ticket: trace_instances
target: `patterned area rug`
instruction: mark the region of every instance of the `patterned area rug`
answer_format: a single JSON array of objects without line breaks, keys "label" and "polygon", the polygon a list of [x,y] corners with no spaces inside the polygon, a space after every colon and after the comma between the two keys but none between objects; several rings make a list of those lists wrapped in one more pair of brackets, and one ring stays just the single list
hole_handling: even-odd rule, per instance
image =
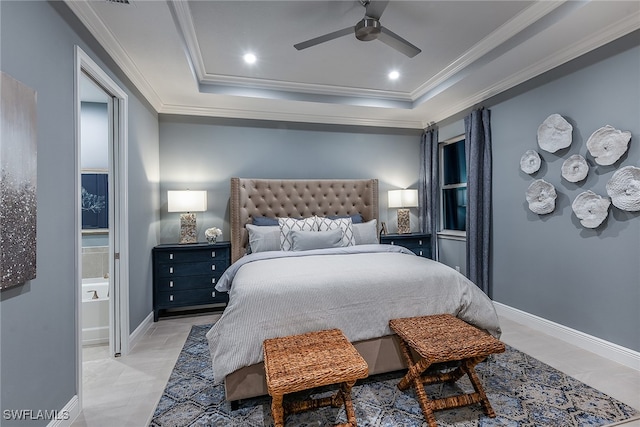
[{"label": "patterned area rug", "polygon": [[[638,411],[560,372],[525,354],[507,346],[506,353],[493,355],[489,361],[478,365],[476,369],[497,416],[493,419],[486,417],[479,405],[435,412],[438,426],[458,427],[487,426],[537,427],[542,426],[601,426],[625,420],[639,415]],[[269,396],[242,401],[238,410],[232,411],[229,403],[225,401],[223,385],[213,385],[211,362],[205,335],[212,325],[193,326],[156,409],[150,426],[157,427],[200,426],[227,426],[260,427],[273,425]],[[404,426],[409,427],[426,425],[413,391],[401,391],[395,386],[404,372],[372,376],[355,384],[352,391],[358,426]],[[346,422],[344,408],[329,407],[285,417],[286,426],[323,426]],[[461,389],[472,393],[471,385],[466,376],[453,385],[433,385],[427,387],[428,396],[437,397],[459,393]],[[313,397],[329,395],[332,389],[313,390]]]}]

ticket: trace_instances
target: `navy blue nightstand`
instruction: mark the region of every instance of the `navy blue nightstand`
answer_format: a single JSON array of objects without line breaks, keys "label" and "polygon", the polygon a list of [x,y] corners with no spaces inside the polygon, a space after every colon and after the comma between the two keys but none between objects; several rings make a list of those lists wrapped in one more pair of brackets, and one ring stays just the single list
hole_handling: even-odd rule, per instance
[{"label": "navy blue nightstand", "polygon": [[400,245],[412,251],[417,255],[428,258],[432,258],[431,249],[431,235],[427,233],[408,233],[406,234],[386,234],[380,236],[380,243],[383,244]]}]

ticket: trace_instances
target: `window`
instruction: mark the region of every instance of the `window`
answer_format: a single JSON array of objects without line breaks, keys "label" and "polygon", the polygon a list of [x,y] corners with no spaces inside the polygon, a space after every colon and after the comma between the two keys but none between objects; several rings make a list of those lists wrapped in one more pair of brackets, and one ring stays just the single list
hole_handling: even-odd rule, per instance
[{"label": "window", "polygon": [[446,232],[452,231],[456,234],[464,233],[466,228],[467,184],[467,172],[465,154],[465,143],[464,136],[459,136],[440,143],[439,151],[440,163],[441,221],[441,231]]}]

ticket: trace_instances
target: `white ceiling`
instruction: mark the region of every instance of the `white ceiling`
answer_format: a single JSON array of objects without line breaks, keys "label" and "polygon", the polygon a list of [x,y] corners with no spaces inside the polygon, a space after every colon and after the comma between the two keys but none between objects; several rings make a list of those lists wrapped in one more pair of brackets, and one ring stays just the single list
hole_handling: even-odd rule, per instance
[{"label": "white ceiling", "polygon": [[[302,0],[274,1],[225,1],[131,0],[129,5],[99,0],[65,0],[69,6],[159,113],[409,128],[423,128],[473,106],[488,98],[640,28],[640,1],[587,0],[555,1],[457,1],[390,1],[379,22],[418,47],[423,51],[412,59],[376,40],[367,42],[358,41],[352,34],[300,51],[293,44],[354,25],[364,16],[365,9],[358,0],[324,1]],[[249,50],[259,58],[251,67],[241,59]],[[399,80],[391,81],[386,76],[393,68],[401,73]]]}]

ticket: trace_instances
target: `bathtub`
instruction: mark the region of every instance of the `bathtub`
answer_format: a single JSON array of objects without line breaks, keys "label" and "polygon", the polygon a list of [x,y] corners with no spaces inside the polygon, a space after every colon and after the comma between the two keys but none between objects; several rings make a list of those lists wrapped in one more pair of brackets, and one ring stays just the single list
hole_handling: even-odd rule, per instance
[{"label": "bathtub", "polygon": [[[87,279],[82,279],[82,345],[91,345],[108,343],[109,337],[109,279],[101,278],[91,278]],[[98,298],[94,299],[95,294]]]}]

